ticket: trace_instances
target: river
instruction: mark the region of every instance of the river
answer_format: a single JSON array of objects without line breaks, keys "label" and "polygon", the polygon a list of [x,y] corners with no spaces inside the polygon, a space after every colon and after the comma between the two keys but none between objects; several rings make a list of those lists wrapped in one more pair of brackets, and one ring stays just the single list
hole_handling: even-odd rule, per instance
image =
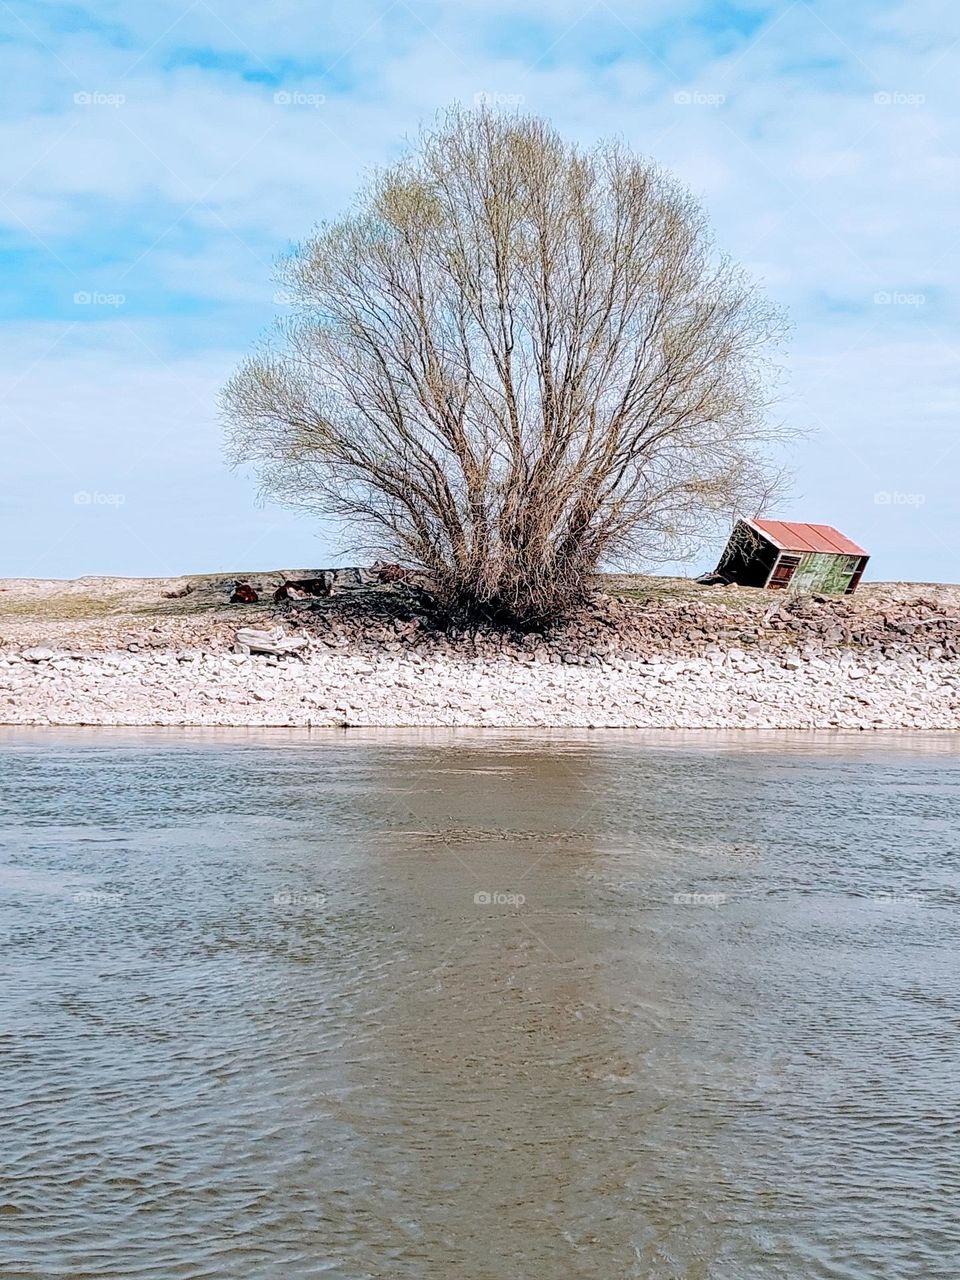
[{"label": "river", "polygon": [[803,1279],[956,1276],[960,1271],[960,741],[955,736],[744,734],[0,730],[0,924],[2,935],[0,1274],[7,1280],[172,1280],[334,1277],[338,1280]]}]

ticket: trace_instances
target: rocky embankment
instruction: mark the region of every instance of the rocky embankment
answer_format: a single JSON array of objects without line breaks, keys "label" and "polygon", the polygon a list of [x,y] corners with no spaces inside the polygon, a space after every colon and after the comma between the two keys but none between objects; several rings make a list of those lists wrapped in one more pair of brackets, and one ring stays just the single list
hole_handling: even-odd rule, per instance
[{"label": "rocky embankment", "polygon": [[[0,723],[94,725],[485,726],[960,729],[960,591],[951,587],[877,584],[849,598],[794,597],[734,588],[704,588],[665,579],[612,579],[576,623],[544,634],[519,635],[490,628],[439,631],[421,610],[415,593],[402,586],[344,590],[327,599],[286,606],[224,606],[227,580],[209,579],[206,588],[172,601],[159,584],[142,585],[132,606],[119,588],[83,597],[87,605],[42,607],[43,596],[20,586],[0,593]],[[280,627],[303,642],[297,655],[281,657],[233,652],[236,630],[240,627]]]}]

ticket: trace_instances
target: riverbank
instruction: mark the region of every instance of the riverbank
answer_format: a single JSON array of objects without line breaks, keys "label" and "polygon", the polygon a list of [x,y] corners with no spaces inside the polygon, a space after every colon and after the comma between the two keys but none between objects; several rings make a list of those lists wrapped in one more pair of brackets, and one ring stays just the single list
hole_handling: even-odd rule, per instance
[{"label": "riverbank", "polygon": [[[677,579],[606,578],[595,602],[576,624],[541,635],[512,635],[489,629],[438,632],[423,615],[414,594],[402,586],[370,587],[345,576],[331,598],[284,606],[227,604],[233,577],[172,580],[89,579],[78,583],[0,583],[0,723],[21,725],[408,726],[810,729],[960,729],[960,588],[939,585],[871,584],[849,599],[801,598],[735,588],[705,588]],[[280,628],[304,643],[299,655],[281,658],[232,652],[240,626]],[[276,575],[249,578],[266,596]]]}]

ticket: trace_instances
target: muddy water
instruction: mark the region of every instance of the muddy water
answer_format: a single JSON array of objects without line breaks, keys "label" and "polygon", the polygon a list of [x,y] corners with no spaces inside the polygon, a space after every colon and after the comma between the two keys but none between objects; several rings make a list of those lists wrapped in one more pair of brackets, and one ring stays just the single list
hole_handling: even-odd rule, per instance
[{"label": "muddy water", "polygon": [[0,1273],[6,1280],[308,1277],[487,1280],[568,1278],[952,1277],[960,1273],[960,762],[956,739],[587,736],[202,734],[50,731],[0,737],[0,919],[2,934]]}]

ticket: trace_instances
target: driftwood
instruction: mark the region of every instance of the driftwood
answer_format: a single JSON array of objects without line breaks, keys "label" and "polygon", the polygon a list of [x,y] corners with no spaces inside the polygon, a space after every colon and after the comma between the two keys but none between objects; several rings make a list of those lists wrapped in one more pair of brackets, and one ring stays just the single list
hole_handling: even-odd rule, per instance
[{"label": "driftwood", "polygon": [[407,570],[399,564],[393,563],[383,563],[378,561],[374,564],[373,568],[377,575],[379,582],[384,583],[392,583],[405,581],[407,577]]},{"label": "driftwood", "polygon": [[311,597],[325,597],[331,595],[335,578],[335,572],[327,570],[318,577],[294,580],[284,580],[276,590],[274,594],[275,604],[291,599],[303,599]]},{"label": "driftwood", "polygon": [[235,651],[242,654],[263,653],[279,656],[298,653],[308,645],[308,640],[305,636],[295,637],[286,636],[281,627],[270,631],[253,628],[240,628],[235,635]]}]

